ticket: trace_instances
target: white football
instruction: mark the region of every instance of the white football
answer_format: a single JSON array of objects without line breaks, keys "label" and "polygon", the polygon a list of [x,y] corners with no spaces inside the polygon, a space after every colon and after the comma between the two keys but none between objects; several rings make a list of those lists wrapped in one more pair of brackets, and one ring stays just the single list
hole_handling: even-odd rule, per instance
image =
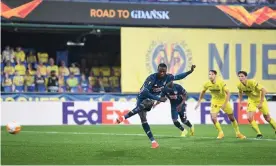
[{"label": "white football", "polygon": [[20,132],[21,131],[21,127],[19,123],[18,125],[18,123],[14,121],[15,122],[12,122],[8,123],[6,127],[7,131],[11,134],[16,134]]}]

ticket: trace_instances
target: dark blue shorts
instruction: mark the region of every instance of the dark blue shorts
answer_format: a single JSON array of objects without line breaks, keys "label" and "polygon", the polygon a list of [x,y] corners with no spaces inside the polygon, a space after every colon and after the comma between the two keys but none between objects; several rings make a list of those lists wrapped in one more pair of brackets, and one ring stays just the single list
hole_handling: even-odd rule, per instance
[{"label": "dark blue shorts", "polygon": [[171,108],[171,118],[177,120],[179,115],[179,117],[184,117],[186,113],[186,106],[187,105],[183,104],[180,112],[178,112],[176,108],[177,106],[176,105],[172,105]]}]

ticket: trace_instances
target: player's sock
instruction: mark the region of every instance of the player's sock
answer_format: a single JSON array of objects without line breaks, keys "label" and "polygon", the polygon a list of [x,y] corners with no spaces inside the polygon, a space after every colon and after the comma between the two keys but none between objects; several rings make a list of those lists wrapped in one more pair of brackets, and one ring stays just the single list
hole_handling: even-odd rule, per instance
[{"label": "player's sock", "polygon": [[214,124],[216,128],[218,131],[219,132],[223,132],[221,126],[219,122],[217,122]]},{"label": "player's sock", "polygon": [[124,114],[125,119],[127,119],[131,117],[139,112],[139,108],[136,108],[130,111],[125,115]]},{"label": "player's sock", "polygon": [[258,125],[254,119],[251,123],[252,128],[258,133],[256,134],[261,134],[260,130],[259,129]]},{"label": "player's sock", "polygon": [[129,112],[128,113],[124,115],[125,120],[126,119],[134,115],[135,114],[131,111]]},{"label": "player's sock", "polygon": [[155,142],[155,140],[151,131],[150,128],[149,124],[146,122],[141,124],[143,125],[142,126],[149,139],[152,141],[150,142]]},{"label": "player's sock", "polygon": [[184,131],[184,127],[181,125],[179,121],[175,121],[174,124],[174,125],[182,131]]},{"label": "player's sock", "polygon": [[232,121],[234,122],[231,122],[234,129],[237,135],[238,134],[240,133],[238,124],[236,120]]},{"label": "player's sock", "polygon": [[274,129],[276,132],[276,123],[271,117],[270,123],[269,121],[270,124]]},{"label": "player's sock", "polygon": [[190,129],[192,126],[192,125],[189,120],[186,120],[186,122],[184,124],[188,126]]}]

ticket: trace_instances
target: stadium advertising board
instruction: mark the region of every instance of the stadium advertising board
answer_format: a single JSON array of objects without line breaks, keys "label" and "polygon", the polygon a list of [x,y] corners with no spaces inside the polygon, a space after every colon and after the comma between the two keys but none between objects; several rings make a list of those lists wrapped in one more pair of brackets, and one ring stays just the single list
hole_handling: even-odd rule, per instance
[{"label": "stadium advertising board", "polygon": [[[2,93],[0,97],[0,102],[16,102],[45,102],[50,101],[54,102],[59,101],[91,101],[89,102],[96,101],[100,102],[105,101],[111,101],[124,102],[128,101],[132,102],[136,102],[137,94],[84,94],[76,93],[78,94],[54,93],[40,93],[42,94],[37,93],[33,94],[29,93]],[[197,101],[200,94],[196,93],[188,93],[187,100],[188,101]],[[238,94],[231,94],[230,101],[236,102],[238,98]],[[272,98],[276,96],[274,95],[266,95],[266,99],[269,101],[276,101]],[[212,95],[208,94],[207,93],[204,97],[205,101],[210,101]],[[247,100],[246,96],[244,96],[244,100]]]},{"label": "stadium advertising board", "polygon": [[113,3],[105,3],[73,1],[54,1],[32,0],[22,0],[18,1],[14,0],[4,0],[0,2],[2,7],[1,14],[2,21],[38,22],[57,23],[83,23],[107,25],[120,25],[143,26],[163,26],[208,27],[230,27],[234,28],[238,27],[251,28],[272,28],[276,27],[275,6],[232,6],[228,6],[220,5],[216,6],[208,5],[177,5],[157,4]]},{"label": "stadium advertising board", "polygon": [[[3,102],[1,105],[1,125],[5,125],[9,122],[16,121],[23,125],[94,125],[105,124],[109,125],[116,124],[116,118],[123,115],[135,107],[136,102]],[[202,103],[200,109],[194,110],[196,102],[187,102],[187,115],[189,120],[194,124],[212,124],[210,117],[210,103],[208,102]],[[154,109],[148,113],[148,120],[150,124],[163,125],[172,124],[170,109],[170,103],[166,102],[159,105]],[[236,103],[231,103],[234,111],[234,114],[239,124],[247,124],[246,103],[242,103],[242,108]],[[133,116],[122,123],[126,125],[132,125],[141,124],[139,116]],[[230,124],[227,115],[220,111],[218,118],[221,124]],[[269,108],[271,111],[271,116],[275,118],[276,114],[273,110],[276,106],[276,102],[268,102]],[[266,123],[259,111],[254,118],[260,124]]]},{"label": "stadium advertising board", "polygon": [[184,86],[188,92],[201,92],[204,82],[208,81],[208,72],[211,68],[217,70],[220,78],[224,79],[231,92],[239,92],[236,86],[238,82],[237,73],[240,69],[248,72],[248,79],[252,78],[263,85],[271,93],[276,93],[276,30],[244,30],[226,29],[222,30],[214,29],[180,29],[158,28],[123,28],[121,32],[122,72],[122,92],[138,92],[146,77],[157,70],[157,65],[161,62],[168,64],[168,73],[177,74],[190,70],[191,64],[196,64],[197,66],[194,72],[186,78],[177,82]]}]

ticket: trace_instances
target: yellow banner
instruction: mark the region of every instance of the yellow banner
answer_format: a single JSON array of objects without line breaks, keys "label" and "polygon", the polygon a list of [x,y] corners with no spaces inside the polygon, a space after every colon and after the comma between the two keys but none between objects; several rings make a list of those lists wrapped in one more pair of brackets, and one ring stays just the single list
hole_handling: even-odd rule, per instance
[{"label": "yellow banner", "polygon": [[238,83],[237,71],[244,70],[248,72],[248,77],[253,78],[263,85],[271,93],[276,91],[276,30],[231,30],[197,29],[180,29],[158,28],[122,28],[121,33],[122,71],[122,92],[138,92],[146,77],[157,70],[157,65],[161,62],[168,64],[168,73],[177,74],[190,70],[191,63],[197,66],[194,72],[183,80],[177,81],[189,92],[200,92],[204,83],[208,80],[208,70],[213,69],[218,71],[220,77],[223,78],[232,92],[237,92],[236,84]]}]

